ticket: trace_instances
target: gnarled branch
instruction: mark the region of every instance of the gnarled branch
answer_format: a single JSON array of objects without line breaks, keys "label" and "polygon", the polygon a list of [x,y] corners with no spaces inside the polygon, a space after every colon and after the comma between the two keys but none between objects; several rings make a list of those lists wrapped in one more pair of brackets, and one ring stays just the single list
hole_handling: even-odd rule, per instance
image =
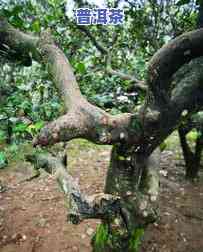
[{"label": "gnarled branch", "polygon": [[[115,218],[119,218],[122,223],[128,231],[132,231],[134,229],[129,210],[130,201],[134,202],[133,207],[134,217],[138,215],[140,219],[136,221],[145,224],[152,221],[156,214],[153,212],[152,207],[156,200],[158,195],[158,182],[155,165],[150,162],[146,171],[146,183],[147,185],[145,194],[141,196],[136,194],[136,192],[132,192],[123,199],[121,197],[110,194],[100,193],[88,196],[81,192],[78,184],[68,172],[67,168],[63,162],[63,158],[59,159],[48,153],[27,155],[26,159],[34,164],[36,170],[43,169],[50,174],[54,175],[65,196],[68,209],[68,220],[74,224],[78,224],[85,219],[92,218],[97,218],[108,221],[112,220]],[[152,171],[152,167],[155,167],[154,171]]]},{"label": "gnarled branch", "polygon": [[182,66],[186,63],[195,58],[199,57],[203,55],[203,29],[200,29],[185,33],[178,37],[172,40],[167,44],[162,47],[152,58],[149,63],[148,70],[148,74],[147,83],[155,99],[155,106],[164,108],[170,104],[171,86],[171,79],[174,73]]},{"label": "gnarled branch", "polygon": [[81,192],[78,184],[68,172],[67,169],[63,163],[62,159],[57,158],[48,153],[46,154],[39,154],[27,155],[27,160],[31,162],[35,165],[35,169],[43,169],[50,174],[54,175],[59,185],[65,196],[66,202],[68,206],[68,220],[75,224],[79,224],[82,220],[90,218],[97,218],[107,220],[113,218],[113,216],[120,214],[120,197],[115,196],[108,194],[100,193],[88,196]]},{"label": "gnarled branch", "polygon": [[35,140],[35,144],[39,144],[43,145],[52,144],[61,141],[67,141],[79,137],[83,137],[91,140],[97,143],[104,144],[111,144],[129,138],[126,132],[129,124],[131,123],[132,114],[125,114],[117,116],[113,116],[107,113],[103,110],[91,104],[83,97],[81,93],[72,69],[67,59],[62,51],[54,44],[53,40],[48,31],[41,34],[40,39],[23,33],[14,28],[1,18],[0,21],[0,36],[1,38],[0,43],[7,44],[10,49],[15,49],[22,57],[28,57],[46,65],[48,70],[54,81],[64,101],[67,114],[46,126]]},{"label": "gnarled branch", "polygon": [[40,56],[37,50],[37,46],[39,39],[39,38],[32,36],[34,35],[29,35],[17,30],[10,25],[7,21],[7,20],[2,17],[0,17],[0,52],[3,52],[3,56],[12,61],[19,61],[26,66],[27,66],[31,65],[33,57],[35,60],[39,60]]},{"label": "gnarled branch", "polygon": [[[124,114],[113,116],[107,113],[103,110],[89,103],[82,95],[68,60],[60,49],[55,45],[51,36],[47,33],[42,33],[39,39],[31,35],[27,35],[15,29],[2,18],[0,20],[0,44],[8,44],[9,48],[13,48],[23,56],[28,55],[41,63],[46,65],[61,95],[64,100],[67,113],[53,122],[47,125],[41,132],[35,141],[36,144],[46,145],[55,143],[61,141],[67,141],[78,137],[82,137],[97,143],[103,144],[126,143],[128,146],[133,144],[135,148],[140,147],[141,151],[152,152],[163,139],[170,134],[179,121],[182,110],[191,108],[191,110],[197,109],[202,103],[202,92],[200,84],[201,80],[201,71],[199,71],[198,78],[192,75],[190,81],[188,80],[185,85],[182,85],[179,77],[175,77],[174,83],[172,77],[175,71],[191,59],[203,54],[203,29],[187,33],[173,40],[157,52],[149,63],[149,67],[147,83],[149,87],[148,97],[145,106],[140,109],[136,114]],[[198,58],[195,62],[185,66],[186,69],[190,69],[190,73],[197,68]]]},{"label": "gnarled branch", "polygon": [[[125,143],[129,146],[134,144],[134,147],[147,153],[151,153],[163,139],[171,133],[178,123],[181,113],[184,109],[197,110],[202,104],[201,69],[202,65],[198,59],[192,61],[188,65],[188,61],[203,54],[203,29],[187,33],[175,39],[158,51],[150,61],[147,82],[149,89],[146,104],[135,114],[124,114],[113,116],[107,113],[103,110],[89,103],[82,95],[68,60],[63,53],[54,43],[49,33],[41,33],[40,39],[21,32],[14,28],[1,18],[0,21],[0,45],[6,44],[11,48],[22,54],[22,59],[25,55],[46,65],[61,95],[64,100],[67,113],[53,122],[47,125],[40,133],[34,143],[43,145],[52,144],[61,141],[67,141],[78,137],[82,137],[97,143],[104,144]],[[187,82],[185,80],[181,81],[179,75],[175,75],[174,82],[172,78],[173,75],[183,64],[184,72],[187,76]],[[188,75],[197,69],[198,62],[199,62],[198,75],[191,74],[191,79]]]}]

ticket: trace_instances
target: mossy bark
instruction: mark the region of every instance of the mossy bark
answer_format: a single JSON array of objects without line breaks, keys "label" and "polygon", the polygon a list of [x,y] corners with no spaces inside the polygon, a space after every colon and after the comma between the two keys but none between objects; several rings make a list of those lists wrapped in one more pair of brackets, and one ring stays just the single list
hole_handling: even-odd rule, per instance
[{"label": "mossy bark", "polygon": [[159,166],[159,155],[160,153],[157,149],[151,156],[147,157],[142,153],[134,152],[129,153],[127,149],[120,145],[115,145],[112,150],[110,166],[107,175],[105,189],[105,193],[121,197],[121,211],[120,215],[113,219],[109,220],[108,224],[110,236],[116,236],[120,239],[112,238],[118,244],[113,244],[113,248],[118,250],[113,250],[109,247],[104,251],[125,251],[123,250],[132,251],[129,248],[132,237],[136,230],[144,228],[150,223],[154,222],[158,218],[157,207],[157,202],[159,186],[158,170]]}]

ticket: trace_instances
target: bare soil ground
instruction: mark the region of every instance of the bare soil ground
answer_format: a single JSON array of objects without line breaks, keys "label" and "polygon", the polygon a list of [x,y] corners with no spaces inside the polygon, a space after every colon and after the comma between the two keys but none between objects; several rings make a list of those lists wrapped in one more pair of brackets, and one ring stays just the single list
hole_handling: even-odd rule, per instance
[{"label": "bare soil ground", "polygon": [[[4,170],[0,171],[0,180],[7,188],[6,192],[0,192],[0,252],[69,252],[73,251],[84,252],[91,252],[91,237],[95,229],[99,222],[98,220],[88,220],[77,226],[66,222],[66,218],[67,212],[64,201],[63,195],[59,190],[57,184],[51,176],[44,174],[40,177],[29,182],[18,183],[32,174],[31,164],[21,161],[12,164]],[[161,175],[162,181],[161,185],[160,206],[160,220],[150,226],[145,232],[144,241],[139,251],[143,252],[203,252],[203,176],[197,184],[191,184],[183,180],[184,171],[182,165],[182,161],[178,161],[175,153],[171,151],[164,151],[162,154],[161,169]],[[70,171],[75,178],[79,180],[82,190],[89,194],[102,191],[109,160],[110,148],[106,147],[92,148],[79,144],[77,142],[69,145]]]}]

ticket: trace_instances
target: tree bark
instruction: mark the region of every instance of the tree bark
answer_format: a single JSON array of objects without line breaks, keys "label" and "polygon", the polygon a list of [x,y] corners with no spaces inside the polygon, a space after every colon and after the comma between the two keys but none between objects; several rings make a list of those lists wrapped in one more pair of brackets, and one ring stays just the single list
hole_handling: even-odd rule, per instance
[{"label": "tree bark", "polygon": [[65,157],[59,158],[55,157],[48,153],[37,153],[35,154],[26,156],[27,161],[30,161],[34,166],[36,170],[43,169],[48,173],[54,176],[58,183],[61,189],[65,196],[66,205],[68,206],[68,221],[74,224],[78,224],[85,219],[93,218],[97,218],[105,220],[109,220],[115,215],[120,214],[120,197],[115,196],[108,194],[100,193],[88,196],[81,192],[78,184],[72,176],[68,173],[68,169],[63,161]]},{"label": "tree bark", "polygon": [[112,150],[110,166],[107,175],[105,189],[105,193],[121,197],[121,217],[123,218],[118,219],[118,216],[108,224],[109,226],[109,233],[114,234],[116,229],[123,233],[121,238],[122,242],[116,246],[120,246],[118,251],[122,251],[129,248],[129,242],[136,229],[146,227],[149,223],[153,223],[158,217],[158,206],[159,178],[158,173],[160,161],[160,153],[159,149],[155,150],[151,155],[147,157],[142,153],[130,153],[121,145],[115,145]]}]

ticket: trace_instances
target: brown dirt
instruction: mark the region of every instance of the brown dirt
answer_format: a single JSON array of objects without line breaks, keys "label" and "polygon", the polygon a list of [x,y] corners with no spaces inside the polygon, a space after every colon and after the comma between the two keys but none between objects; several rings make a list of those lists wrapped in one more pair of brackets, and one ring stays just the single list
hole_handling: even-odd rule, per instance
[{"label": "brown dirt", "polygon": [[[66,218],[66,209],[64,205],[63,194],[60,192],[56,183],[52,177],[44,174],[40,178],[27,182],[19,183],[19,181],[31,175],[30,164],[22,161],[0,172],[0,176],[2,183],[8,187],[7,191],[0,194],[0,252],[69,252],[73,251],[90,252],[91,248],[90,242],[91,238],[91,234],[99,222],[98,220],[88,220],[77,226],[67,223]],[[203,180],[197,184],[186,183],[183,178],[183,168],[180,161],[177,162],[173,152],[167,151],[162,153],[162,160],[161,165],[162,175],[166,170],[168,175],[162,177],[162,181],[160,201],[160,208],[161,216],[159,221],[148,228],[145,232],[144,240],[140,252],[203,252]],[[109,155],[110,149],[105,147],[89,149],[76,146],[72,147],[75,153],[70,155],[71,171],[74,177],[79,179],[79,182],[83,190],[89,194],[101,191],[104,184],[105,175],[109,160]]]}]

